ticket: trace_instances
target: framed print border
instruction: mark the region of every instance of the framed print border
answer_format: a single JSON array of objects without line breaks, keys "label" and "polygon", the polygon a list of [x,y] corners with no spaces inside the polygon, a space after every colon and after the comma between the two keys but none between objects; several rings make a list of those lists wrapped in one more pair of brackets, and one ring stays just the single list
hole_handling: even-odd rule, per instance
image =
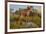
[{"label": "framed print border", "polygon": [[[32,2],[20,1],[11,1],[5,0],[5,34],[10,33],[19,33],[30,32],[40,32],[45,30],[45,6],[44,2]],[[12,2],[23,3],[30,3],[39,4],[43,4],[43,23],[44,21],[43,26],[43,30],[39,30],[31,31],[25,31],[13,32],[7,32],[7,16],[8,18],[7,13],[7,4],[8,2]]]}]

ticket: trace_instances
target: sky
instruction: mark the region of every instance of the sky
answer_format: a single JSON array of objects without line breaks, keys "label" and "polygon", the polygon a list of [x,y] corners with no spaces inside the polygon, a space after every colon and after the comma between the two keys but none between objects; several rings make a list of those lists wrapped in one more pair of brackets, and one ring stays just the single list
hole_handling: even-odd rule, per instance
[{"label": "sky", "polygon": [[19,10],[20,7],[22,9],[27,8],[27,5],[15,5],[11,4],[10,7],[12,9],[14,9],[14,11]]},{"label": "sky", "polygon": [[[17,10],[19,10],[19,8],[23,9],[27,8],[27,5],[18,5],[10,4],[10,8],[15,10],[12,11],[15,12]],[[41,7],[39,6],[33,6],[33,9],[39,9],[39,11]]]}]

